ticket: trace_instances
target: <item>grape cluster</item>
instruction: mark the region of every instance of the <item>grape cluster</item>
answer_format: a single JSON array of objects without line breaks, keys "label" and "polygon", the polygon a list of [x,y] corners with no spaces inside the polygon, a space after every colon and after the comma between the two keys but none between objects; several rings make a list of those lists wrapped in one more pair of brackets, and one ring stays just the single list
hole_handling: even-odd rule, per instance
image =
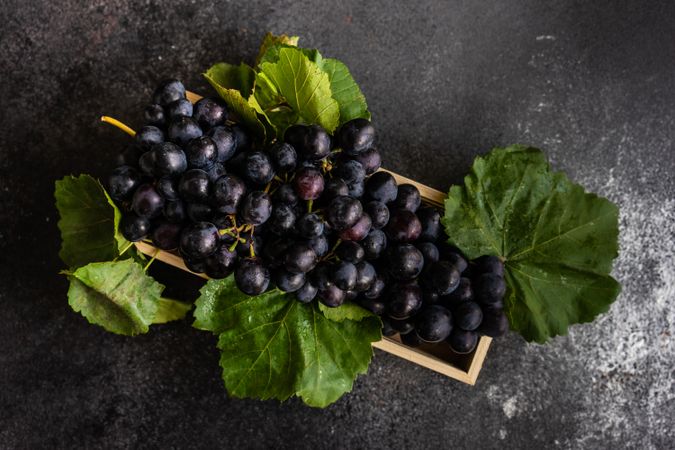
[{"label": "grape cluster", "polygon": [[125,150],[108,181],[109,193],[123,212],[120,229],[129,241],[149,240],[161,250],[178,250],[189,269],[218,279],[233,275],[238,289],[249,295],[258,295],[275,286],[305,304],[317,300],[332,308],[351,300],[383,317],[385,335],[398,332],[407,344],[448,341],[455,351],[468,352],[474,349],[479,332],[492,336],[502,334],[508,325],[502,311],[504,290],[503,267],[496,257],[483,257],[468,263],[459,250],[447,245],[437,208],[423,204],[418,188],[409,184],[398,185],[391,173],[379,170],[382,156],[374,145],[375,129],[367,119],[355,119],[345,123],[332,136],[318,125],[292,125],[285,131],[284,138],[265,148],[258,146],[218,99],[203,98],[193,105],[187,100],[182,82],[171,80],[160,84],[144,114],[146,124],[136,133],[134,143]]}]

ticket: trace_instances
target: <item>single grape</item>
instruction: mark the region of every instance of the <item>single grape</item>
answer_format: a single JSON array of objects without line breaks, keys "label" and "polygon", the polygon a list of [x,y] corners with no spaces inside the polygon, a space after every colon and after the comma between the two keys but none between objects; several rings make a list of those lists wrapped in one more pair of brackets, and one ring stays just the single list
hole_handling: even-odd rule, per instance
[{"label": "single grape", "polygon": [[298,151],[304,144],[305,138],[307,134],[308,128],[307,126],[299,124],[288,127],[285,131],[284,136],[284,142],[288,143],[294,147]]},{"label": "single grape", "polygon": [[307,243],[315,252],[319,258],[320,258],[329,253],[330,247],[328,240],[325,235],[321,235],[308,240]]},{"label": "single grape", "polygon": [[218,247],[220,237],[217,229],[213,224],[206,222],[198,222],[189,225],[183,229],[180,238],[179,248],[182,254],[192,258],[204,258],[214,253]]},{"label": "single grape", "polygon": [[170,201],[174,201],[179,198],[178,183],[176,179],[168,176],[165,176],[156,181],[156,188],[158,192],[165,200]]},{"label": "single grape", "polygon": [[442,227],[440,221],[440,213],[435,207],[422,207],[417,210],[416,214],[421,224],[421,232],[418,239],[422,241],[433,242],[437,241],[442,235]]},{"label": "single grape", "polygon": [[422,253],[411,244],[403,244],[389,247],[388,255],[388,270],[393,279],[406,281],[416,278],[422,271],[424,263],[424,259]]},{"label": "single grape", "polygon": [[296,299],[302,303],[310,303],[317,296],[318,290],[310,281],[306,281],[304,285],[296,292]]},{"label": "single grape", "polygon": [[349,240],[354,241],[361,241],[367,236],[371,229],[371,221],[370,217],[366,214],[362,214],[355,224],[346,230],[342,230],[339,234],[340,238],[345,241]]},{"label": "single grape", "polygon": [[206,170],[209,181],[213,183],[223,176],[227,174],[224,164],[220,163],[221,162],[216,162],[207,169]]},{"label": "single grape", "polygon": [[233,157],[237,149],[236,134],[234,133],[234,129],[227,126],[216,126],[208,131],[207,136],[213,139],[217,147],[218,153],[217,160],[222,163],[224,163]]},{"label": "single grape", "polygon": [[306,283],[306,278],[304,273],[292,273],[287,271],[283,269],[279,269],[274,272],[274,281],[277,286],[281,291],[286,292],[295,292],[302,288]]},{"label": "single grape", "polygon": [[398,189],[396,198],[393,202],[393,207],[404,209],[414,213],[417,210],[421,203],[421,196],[419,190],[414,186],[410,184],[405,184],[398,186]]},{"label": "single grape", "polygon": [[273,203],[278,204],[286,204],[292,206],[298,205],[299,199],[293,188],[290,184],[282,184],[273,192],[272,197]]},{"label": "single grape", "polygon": [[217,161],[218,151],[216,144],[209,136],[201,136],[200,137],[193,139],[186,145],[185,150],[188,165],[192,168],[206,169],[212,166]]},{"label": "single grape", "polygon": [[140,168],[143,174],[150,176],[153,176],[154,169],[155,163],[156,153],[151,151],[147,151],[141,155],[138,162]]},{"label": "single grape", "polygon": [[218,211],[224,214],[232,214],[236,213],[240,203],[246,192],[246,187],[244,181],[232,174],[228,174],[221,177],[214,183],[212,193],[212,201]]},{"label": "single grape", "polygon": [[151,184],[144,184],[137,188],[133,196],[131,206],[133,211],[138,215],[143,217],[152,218],[159,216],[162,212],[164,204],[164,200],[161,196]]},{"label": "single grape", "polygon": [[165,125],[166,119],[166,115],[164,109],[161,105],[157,104],[150,104],[145,108],[144,113],[144,118],[147,123],[154,126],[160,127]]},{"label": "single grape", "polygon": [[184,146],[192,139],[202,136],[203,132],[197,123],[192,118],[186,117],[178,117],[171,120],[169,124],[167,134],[168,140],[180,146]]},{"label": "single grape", "polygon": [[509,324],[507,316],[502,312],[494,314],[490,314],[484,313],[482,322],[477,331],[484,335],[494,338],[502,336],[509,330]]},{"label": "single grape", "polygon": [[325,181],[324,189],[320,200],[328,202],[333,199],[339,196],[347,196],[349,193],[349,189],[345,181],[338,177],[334,177],[326,180]]},{"label": "single grape", "polygon": [[163,131],[159,128],[155,126],[149,125],[143,127],[136,132],[135,139],[140,146],[145,149],[150,149],[154,145],[164,142],[165,138]]},{"label": "single grape", "polygon": [[459,253],[453,252],[444,252],[444,259],[457,268],[460,273],[464,272],[467,268],[468,264],[466,260]]},{"label": "single grape", "polygon": [[463,354],[471,353],[476,347],[478,340],[478,334],[472,331],[466,331],[458,328],[454,328],[448,337],[448,341],[452,350],[456,353]]},{"label": "single grape", "polygon": [[164,176],[172,176],[179,175],[187,169],[187,161],[186,156],[182,149],[173,143],[165,142],[164,143],[158,144],[152,147],[151,152],[154,153],[153,162],[152,174],[157,178]]},{"label": "single grape", "polygon": [[349,228],[355,224],[363,214],[362,204],[356,199],[346,196],[339,196],[332,200],[328,207],[327,220],[331,227],[338,232]]},{"label": "single grape", "polygon": [[113,170],[108,179],[108,192],[113,199],[119,201],[125,200],[131,197],[136,189],[139,187],[142,181],[142,176],[137,169],[129,166],[119,166]]},{"label": "single grape", "polygon": [[345,291],[351,290],[355,288],[358,275],[357,267],[352,262],[342,261],[334,265],[332,269],[332,281],[336,286]]},{"label": "single grape", "polygon": [[209,98],[201,98],[194,106],[193,117],[201,127],[206,129],[214,127],[223,123],[227,117],[227,111],[226,106],[213,99]]},{"label": "single grape", "polygon": [[398,190],[397,189],[397,184],[392,175],[387,172],[382,171],[374,173],[367,181],[365,188],[365,194],[369,199],[378,201],[386,204],[394,201],[397,197]]},{"label": "single grape", "polygon": [[356,183],[363,182],[365,178],[366,174],[365,170],[362,165],[358,161],[352,160],[343,160],[337,167],[333,169],[333,173],[344,180],[348,186]]},{"label": "single grape", "polygon": [[480,306],[476,303],[471,301],[467,301],[458,305],[454,313],[454,320],[456,325],[463,330],[470,331],[476,330],[481,324],[483,317],[483,313]]},{"label": "single grape", "polygon": [[333,284],[331,271],[332,269],[332,264],[325,262],[320,262],[314,269],[309,272],[309,276],[312,283],[319,291],[326,289],[328,286]]},{"label": "single grape", "polygon": [[211,221],[214,215],[214,210],[210,205],[201,203],[188,203],[186,209],[187,216],[194,222]]},{"label": "single grape", "polygon": [[263,186],[270,182],[273,178],[275,174],[272,163],[266,153],[259,151],[253,151],[245,154],[244,165],[242,173],[245,179],[256,185]]},{"label": "single grape", "polygon": [[239,124],[235,124],[230,127],[232,133],[234,137],[235,144],[235,148],[237,152],[243,152],[248,151],[251,147],[251,140],[247,131]]},{"label": "single grape", "polygon": [[316,265],[318,261],[317,254],[310,246],[305,243],[300,242],[292,245],[287,249],[285,257],[285,268],[289,271],[295,273],[306,273],[312,270]]},{"label": "single grape", "polygon": [[502,262],[499,257],[490,255],[484,255],[472,261],[477,274],[492,273],[503,278],[504,274],[504,266]]},{"label": "single grape", "polygon": [[364,205],[364,210],[371,218],[373,228],[380,229],[386,226],[389,221],[390,217],[390,212],[388,208],[384,203],[377,201],[371,201]]},{"label": "single grape", "polygon": [[313,161],[322,159],[329,155],[331,146],[330,137],[324,129],[317,125],[303,126],[305,125],[294,125],[287,130],[285,134],[285,141],[291,144],[296,150],[302,159]]},{"label": "single grape", "polygon": [[193,105],[188,99],[182,98],[170,103],[166,106],[166,110],[170,119],[174,119],[180,117],[191,117],[193,113]]},{"label": "single grape", "polygon": [[421,223],[414,213],[405,209],[397,209],[392,212],[388,223],[384,229],[388,238],[395,242],[401,242],[403,243],[416,241],[421,232]]},{"label": "single grape", "polygon": [[293,207],[283,204],[281,204],[274,207],[269,222],[269,229],[274,233],[280,235],[284,235],[291,232],[294,228],[296,223],[296,216]]},{"label": "single grape", "polygon": [[166,201],[164,205],[163,212],[164,218],[170,222],[175,223],[180,223],[184,221],[187,215],[185,210],[184,203],[180,200],[174,200],[172,201]]},{"label": "single grape", "polygon": [[390,320],[385,317],[381,318],[383,324],[382,329],[382,335],[388,337],[394,336],[397,332],[391,325]]},{"label": "single grape", "polygon": [[359,198],[363,197],[365,190],[365,182],[363,181],[359,181],[357,182],[351,183],[347,183],[348,191],[348,195],[355,198]]},{"label": "single grape", "polygon": [[436,292],[432,290],[427,287],[423,287],[422,293],[423,301],[425,305],[430,305],[434,304],[441,303],[441,298]]},{"label": "single grape", "polygon": [[356,118],[345,123],[341,126],[337,133],[338,142],[343,151],[350,155],[357,155],[362,153],[372,147],[375,136],[375,130],[371,123],[367,120],[362,118]]},{"label": "single grape", "polygon": [[300,199],[305,200],[316,200],[322,194],[324,187],[324,179],[320,170],[312,167],[304,167],[297,171],[295,175],[294,184],[295,191]]},{"label": "single grape", "polygon": [[262,191],[252,191],[245,196],[242,201],[239,209],[242,220],[244,224],[258,225],[262,224],[268,220],[272,212],[272,205],[271,200],[268,194]]},{"label": "single grape", "polygon": [[377,298],[361,298],[358,302],[360,306],[361,306],[374,314],[379,315],[383,315],[386,309],[386,304],[381,300]]},{"label": "single grape", "polygon": [[475,296],[478,302],[482,304],[492,304],[503,300],[506,290],[506,285],[503,278],[493,273],[485,273],[473,279],[472,282]]},{"label": "single grape", "polygon": [[269,149],[269,156],[277,172],[282,173],[282,174],[291,172],[295,170],[297,162],[297,153],[293,146],[287,143],[282,142],[278,142]]},{"label": "single grape", "polygon": [[136,242],[141,240],[146,237],[150,231],[151,225],[149,218],[138,216],[132,213],[128,213],[123,216],[120,222],[120,230],[125,239],[131,242]]},{"label": "single grape", "polygon": [[352,241],[342,241],[338,246],[335,251],[335,253],[340,260],[351,262],[355,264],[363,260],[365,256],[365,252],[362,246],[356,242]]},{"label": "single grape", "polygon": [[375,260],[380,258],[387,246],[387,239],[385,233],[380,230],[375,229],[370,231],[366,237],[360,242],[363,247],[365,252],[365,258],[368,260]]},{"label": "single grape", "polygon": [[324,224],[321,218],[315,213],[307,213],[300,217],[297,223],[297,227],[301,236],[309,239],[314,238],[323,234],[324,230]]},{"label": "single grape", "polygon": [[367,175],[375,173],[381,166],[382,161],[381,156],[379,152],[376,148],[371,148],[353,158],[360,163],[361,163]]},{"label": "single grape", "polygon": [[375,279],[370,288],[363,293],[364,297],[367,299],[375,299],[380,298],[383,292],[386,287],[385,279],[379,274],[377,274]]},{"label": "single grape", "polygon": [[468,278],[462,277],[456,289],[448,295],[443,297],[442,301],[446,306],[451,308],[455,308],[461,304],[461,303],[468,302],[473,300],[473,292],[471,282]]},{"label": "single grape", "polygon": [[185,97],[186,93],[184,85],[178,80],[170,79],[172,80],[165,80],[158,86],[153,95],[153,102],[162,106],[165,106],[175,101]]},{"label": "single grape", "polygon": [[208,174],[204,171],[200,169],[192,169],[187,171],[181,176],[178,187],[181,197],[188,202],[206,202],[209,196],[210,188],[210,184]]},{"label": "single grape", "polygon": [[439,261],[428,265],[423,276],[424,280],[424,284],[441,296],[447,295],[453,292],[458,287],[461,276],[458,270],[453,265],[446,261]]},{"label": "single grape", "polygon": [[152,232],[152,241],[155,246],[162,250],[172,250],[178,248],[181,230],[181,226],[178,224],[167,222],[160,222],[154,229]]},{"label": "single grape", "polygon": [[412,316],[422,307],[422,295],[421,290],[417,284],[404,284],[396,283],[391,286],[388,294],[389,300],[387,307],[387,313],[392,319],[402,320]]},{"label": "single grape", "polygon": [[439,305],[432,305],[422,310],[416,317],[415,324],[416,334],[426,342],[436,343],[444,340],[449,336],[452,329],[452,316],[449,310]]},{"label": "single grape", "polygon": [[438,261],[440,257],[439,251],[437,247],[433,243],[429,242],[423,242],[415,245],[422,253],[424,258],[425,264],[429,264]]},{"label": "single grape", "polygon": [[268,287],[270,279],[270,274],[268,269],[262,264],[260,260],[253,258],[246,258],[240,261],[234,273],[235,282],[240,291],[251,296],[261,295]]},{"label": "single grape", "polygon": [[319,290],[318,294],[320,302],[329,307],[337,307],[343,304],[345,300],[345,292],[333,284],[329,284],[325,289]]},{"label": "single grape", "polygon": [[238,258],[236,252],[230,251],[227,245],[220,245],[220,247],[211,255],[206,258],[205,263],[204,271],[210,278],[219,279],[226,278],[234,272]]},{"label": "single grape", "polygon": [[206,258],[191,258],[185,255],[181,255],[183,256],[183,261],[187,268],[191,271],[195,273],[202,273],[206,272]]},{"label": "single grape", "polygon": [[362,261],[355,264],[357,271],[357,279],[356,283],[355,290],[359,292],[364,292],[371,288],[377,278],[377,274],[375,268],[369,263],[365,261]]}]

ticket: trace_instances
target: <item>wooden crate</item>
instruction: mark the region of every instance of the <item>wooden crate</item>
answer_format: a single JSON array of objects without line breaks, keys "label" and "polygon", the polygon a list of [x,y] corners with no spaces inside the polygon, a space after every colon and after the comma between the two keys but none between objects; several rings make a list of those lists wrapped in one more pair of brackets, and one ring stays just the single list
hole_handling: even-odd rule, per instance
[{"label": "wooden crate", "polygon": [[[452,352],[448,345],[441,345],[425,344],[416,348],[409,347],[402,344],[398,335],[391,337],[384,337],[380,342],[372,343],[374,347],[440,373],[457,380],[471,385],[475,384],[491,342],[491,337],[481,336],[476,348],[472,353],[462,355]],[[418,188],[425,203],[442,208],[445,195],[441,192],[390,171],[386,171],[394,177],[399,184],[408,183],[414,185]],[[185,271],[190,272],[185,265],[181,257],[172,252],[160,251],[151,245],[139,241],[136,245],[139,251],[151,257],[157,255],[157,259]],[[190,101],[195,102],[202,97],[188,91],[187,96]],[[205,274],[194,274],[203,278],[208,279]]]}]

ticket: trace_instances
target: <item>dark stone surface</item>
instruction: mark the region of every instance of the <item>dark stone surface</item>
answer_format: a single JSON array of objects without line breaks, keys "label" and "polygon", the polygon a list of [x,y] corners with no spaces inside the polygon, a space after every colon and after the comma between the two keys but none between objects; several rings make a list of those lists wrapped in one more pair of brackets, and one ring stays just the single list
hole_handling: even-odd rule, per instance
[{"label": "dark stone surface", "polygon": [[[675,90],[675,10],[673,2],[610,1],[408,2],[327,2],[257,1],[225,3],[134,1],[59,2],[6,0],[0,10],[0,287],[0,448],[150,447],[315,448],[671,448],[675,445],[674,318],[675,159],[673,145]],[[132,339],[107,334],[71,311],[65,299],[67,283],[59,274],[57,218],[52,196],[54,180],[70,173],[106,174],[126,137],[97,121],[103,112],[137,125],[141,108],[158,79],[176,75],[194,90],[206,91],[199,73],[215,61],[251,61],[264,31],[299,33],[303,43],[346,62],[369,100],[388,167],[441,190],[462,179],[474,156],[494,146],[520,142],[546,148],[554,165],[577,181],[621,204],[622,254],[614,271],[625,287],[617,303],[595,323],[578,326],[546,346],[528,345],[514,334],[494,343],[476,387],[469,387],[378,351],[368,375],[357,380],[353,392],[325,410],[311,409],[294,400],[284,403],[228,399],[220,382],[214,338],[183,323],[155,327],[150,334]],[[192,292],[170,281],[179,296]]]}]

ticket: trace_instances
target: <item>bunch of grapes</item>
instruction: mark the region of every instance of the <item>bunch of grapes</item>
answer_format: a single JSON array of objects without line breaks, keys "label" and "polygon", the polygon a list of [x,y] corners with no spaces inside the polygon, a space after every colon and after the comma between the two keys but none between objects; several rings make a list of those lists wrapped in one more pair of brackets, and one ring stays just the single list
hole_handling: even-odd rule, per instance
[{"label": "bunch of grapes", "polygon": [[374,145],[375,129],[367,119],[355,119],[343,124],[332,136],[318,125],[293,125],[285,131],[284,138],[263,149],[255,144],[241,125],[236,124],[221,100],[205,98],[193,104],[186,99],[184,85],[175,79],[160,84],[144,114],[147,124],[135,134],[135,142],[121,154],[119,164],[108,179],[109,193],[123,212],[121,231],[129,241],[149,240],[161,250],[178,250],[190,270],[218,279],[233,275],[238,288],[248,295],[258,295],[276,286],[281,291],[294,294],[298,301],[308,303],[317,300],[332,308],[350,300],[383,317],[385,335],[400,333],[404,342],[412,346],[423,342],[448,342],[456,352],[472,352],[480,332],[494,337],[504,333],[508,325],[502,309],[504,292],[503,265],[498,258],[485,256],[468,263],[459,250],[447,244],[437,208],[422,204],[419,190],[411,184],[398,185],[391,174],[379,170],[382,156]]}]

